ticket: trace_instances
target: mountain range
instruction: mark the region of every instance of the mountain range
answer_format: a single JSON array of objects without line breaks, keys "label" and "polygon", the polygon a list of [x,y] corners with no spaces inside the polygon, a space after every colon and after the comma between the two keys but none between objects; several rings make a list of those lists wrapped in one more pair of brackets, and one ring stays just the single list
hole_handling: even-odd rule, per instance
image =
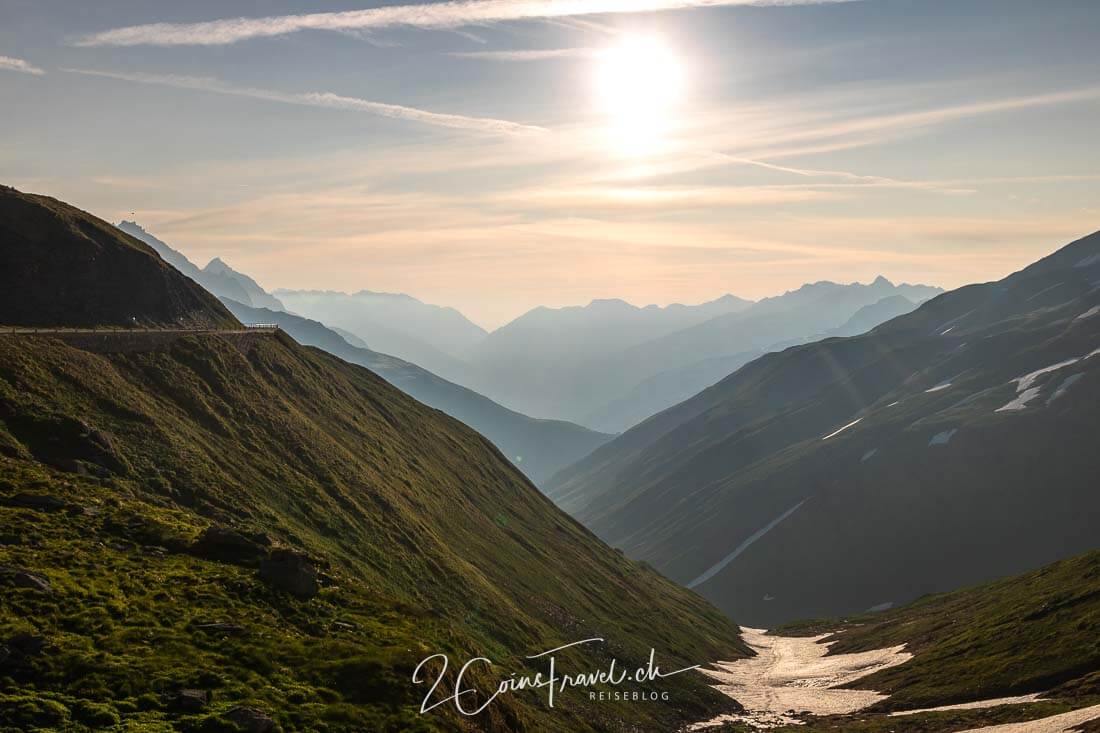
[{"label": "mountain range", "polygon": [[490,333],[483,332],[455,311],[427,305],[407,296],[280,291],[276,293],[293,311],[355,334],[374,349],[411,361],[524,414],[571,421],[603,432],[617,433],[707,387],[765,351],[795,343],[865,330],[908,310],[943,290],[923,285],[896,285],[881,277],[869,284],[816,283],[755,303],[730,295],[698,305],[636,306],[617,299],[595,300],[583,307],[536,308]]},{"label": "mountain range", "polygon": [[[597,636],[604,642],[563,649],[556,655],[560,671],[603,670],[613,657],[629,670],[644,665],[655,648],[665,670],[747,654],[736,627],[702,599],[614,551],[550,503],[488,440],[456,420],[417,402],[367,369],[298,343],[283,331],[245,332],[223,305],[141,242],[86,213],[54,200],[2,189],[0,293],[21,287],[19,280],[32,272],[38,289],[22,288],[27,302],[2,301],[1,321],[14,326],[38,325],[47,310],[51,326],[94,325],[97,331],[0,334],[0,578],[4,601],[0,609],[0,724],[12,730],[126,728],[139,730],[458,731],[673,729],[734,704],[692,673],[661,680],[676,705],[642,705],[610,700],[593,709],[587,691],[563,690],[551,708],[538,694],[503,695],[479,716],[466,718],[447,705],[426,716],[418,712],[428,686],[411,681],[418,662],[438,652],[460,661],[486,655],[500,667],[477,666],[466,678],[478,690],[492,689],[509,670],[529,675],[546,666],[528,655]],[[202,334],[178,330],[180,320],[212,328]]]},{"label": "mountain range", "polygon": [[932,298],[915,310],[855,336],[831,338],[763,355],[699,394],[641,423],[549,481],[548,494],[605,540],[710,598],[734,617],[754,625],[771,625],[801,617],[845,614],[1024,570],[1096,546],[1093,517],[1100,507],[1094,487],[1099,457],[1094,440],[1100,365],[1100,234],[1091,235],[1000,281],[969,286]]},{"label": "mountain range", "polygon": [[293,312],[355,334],[374,350],[410,361],[444,378],[465,384],[469,372],[464,360],[475,346],[485,337],[486,332],[453,308],[430,305],[408,295],[373,292],[365,290],[350,294],[340,292],[279,289],[274,294]]},{"label": "mountain range", "polygon": [[214,258],[203,268],[198,268],[184,255],[150,233],[133,221],[121,221],[117,228],[149,245],[169,264],[216,296],[227,298],[247,305],[278,310],[285,310],[283,304],[276,298],[269,294],[251,278],[231,268],[219,258]]}]

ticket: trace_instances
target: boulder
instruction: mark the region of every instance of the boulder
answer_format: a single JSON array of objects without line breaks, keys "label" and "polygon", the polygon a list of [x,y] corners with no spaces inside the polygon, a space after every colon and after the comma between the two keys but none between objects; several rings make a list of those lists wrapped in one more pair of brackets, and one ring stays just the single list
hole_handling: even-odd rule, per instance
[{"label": "boulder", "polygon": [[233,529],[219,525],[213,525],[205,530],[189,549],[193,554],[208,559],[237,564],[254,565],[265,553],[265,549],[256,541]]},{"label": "boulder", "polygon": [[0,578],[8,582],[17,587],[26,588],[49,594],[52,593],[52,588],[46,579],[34,574],[15,568],[0,566]]},{"label": "boulder", "polygon": [[46,641],[44,637],[38,635],[27,633],[19,633],[10,637],[5,644],[8,649],[24,656],[33,656],[42,652],[46,645]]},{"label": "boulder", "polygon": [[199,689],[182,689],[166,695],[166,703],[173,709],[184,712],[198,712],[203,710],[207,705],[209,698],[207,691]]},{"label": "boulder", "polygon": [[242,707],[235,707],[227,712],[224,717],[235,725],[244,733],[272,733],[275,728],[275,723],[269,716],[262,712],[252,708]]},{"label": "boulder", "polygon": [[24,508],[49,513],[65,511],[69,508],[69,504],[65,501],[54,496],[46,494],[34,494],[26,492],[20,492],[12,496],[4,498],[0,502],[9,507]]},{"label": "boulder", "polygon": [[259,574],[260,579],[272,587],[289,593],[300,598],[311,598],[319,592],[318,574],[316,569],[306,556],[288,549],[279,549],[274,551],[260,563]]}]

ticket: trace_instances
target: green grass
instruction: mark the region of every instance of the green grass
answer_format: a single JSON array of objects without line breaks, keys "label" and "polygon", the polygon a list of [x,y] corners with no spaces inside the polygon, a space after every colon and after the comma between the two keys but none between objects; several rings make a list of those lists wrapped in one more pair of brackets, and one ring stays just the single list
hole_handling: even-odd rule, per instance
[{"label": "green grass", "polygon": [[[15,672],[0,667],[0,727],[81,730],[117,720],[119,730],[231,730],[221,716],[237,704],[265,710],[287,731],[460,729],[554,731],[662,730],[704,718],[731,704],[694,673],[663,680],[672,703],[590,703],[581,692],[566,693],[551,712],[541,695],[528,691],[493,702],[490,713],[471,720],[443,710],[421,717],[416,710],[426,689],[410,684],[411,669],[428,653],[447,652],[457,661],[484,654],[497,664],[474,679],[484,687],[507,673],[543,669],[523,656],[588,637],[606,637],[607,647],[569,651],[558,657],[562,670],[596,670],[613,657],[636,667],[654,647],[665,669],[744,655],[735,626],[705,602],[607,547],[553,506],[479,434],[399,393],[375,375],[281,337],[185,337],[150,350],[105,354],[81,350],[49,337],[0,339],[0,498],[21,491],[45,492],[94,511],[51,514],[0,506],[6,543],[0,546],[0,561],[49,578],[55,594],[5,588],[0,614],[0,641],[23,630],[44,636],[52,648]],[[250,568],[203,560],[179,551],[214,521],[258,532],[318,559],[324,576],[322,594],[306,602],[267,589]],[[171,710],[161,694],[183,686],[212,690],[210,707],[196,715]],[[248,636],[216,638],[197,630],[198,624],[224,621],[247,626]]]},{"label": "green grass", "polygon": [[904,644],[916,656],[907,663],[860,679],[854,686],[891,694],[876,710],[904,710],[1054,690],[1058,697],[1068,699],[1100,697],[1100,552],[1092,552],[1019,576],[950,593],[928,596],[901,608],[881,614],[860,616],[840,620],[803,622],[782,627],[776,633],[815,634],[839,629],[829,653],[846,653]]}]

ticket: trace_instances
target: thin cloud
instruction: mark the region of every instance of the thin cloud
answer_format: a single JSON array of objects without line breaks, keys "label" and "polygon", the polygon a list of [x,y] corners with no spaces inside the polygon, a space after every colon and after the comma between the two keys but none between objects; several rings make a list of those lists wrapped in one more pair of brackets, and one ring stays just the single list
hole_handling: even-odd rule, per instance
[{"label": "thin cloud", "polygon": [[445,55],[454,57],[492,61],[516,62],[535,61],[566,58],[592,58],[599,52],[595,49],[580,47],[578,48],[538,49],[520,50],[484,51],[460,52],[450,52]]},{"label": "thin cloud", "polygon": [[305,30],[343,31],[353,29],[377,29],[401,26],[428,29],[451,29],[468,25],[507,21],[560,18],[606,14],[639,13],[706,7],[737,6],[788,6],[834,4],[854,0],[453,0],[448,2],[380,7],[362,10],[219,20],[194,23],[158,23],[121,27],[84,36],[75,41],[76,46],[197,45],[223,45],[256,38],[275,37]]},{"label": "thin cloud", "polygon": [[4,56],[0,56],[0,70],[7,70],[35,75],[42,75],[46,73],[43,69],[37,67],[22,59]]},{"label": "thin cloud", "polygon": [[545,128],[517,123],[505,120],[440,113],[404,106],[339,95],[329,92],[290,93],[249,87],[237,87],[215,78],[137,73],[125,73],[90,69],[64,68],[64,72],[114,79],[131,82],[173,87],[289,104],[364,112],[384,117],[455,129],[492,134],[514,135],[548,132]]}]

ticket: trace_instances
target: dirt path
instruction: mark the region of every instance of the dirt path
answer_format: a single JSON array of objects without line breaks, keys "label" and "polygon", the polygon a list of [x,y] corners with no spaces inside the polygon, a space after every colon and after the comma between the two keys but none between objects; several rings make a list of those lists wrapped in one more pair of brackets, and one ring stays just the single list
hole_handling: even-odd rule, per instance
[{"label": "dirt path", "polygon": [[691,730],[700,730],[730,721],[747,722],[759,728],[772,728],[799,722],[794,713],[822,715],[853,713],[886,697],[874,691],[838,689],[836,687],[882,669],[904,663],[912,657],[901,646],[853,654],[825,656],[829,646],[819,642],[825,637],[792,637],[770,636],[764,630],[743,629],[743,638],[758,654],[751,659],[716,663],[715,669],[702,671],[719,683],[716,687],[745,706],[745,714],[723,716],[692,726]]}]

